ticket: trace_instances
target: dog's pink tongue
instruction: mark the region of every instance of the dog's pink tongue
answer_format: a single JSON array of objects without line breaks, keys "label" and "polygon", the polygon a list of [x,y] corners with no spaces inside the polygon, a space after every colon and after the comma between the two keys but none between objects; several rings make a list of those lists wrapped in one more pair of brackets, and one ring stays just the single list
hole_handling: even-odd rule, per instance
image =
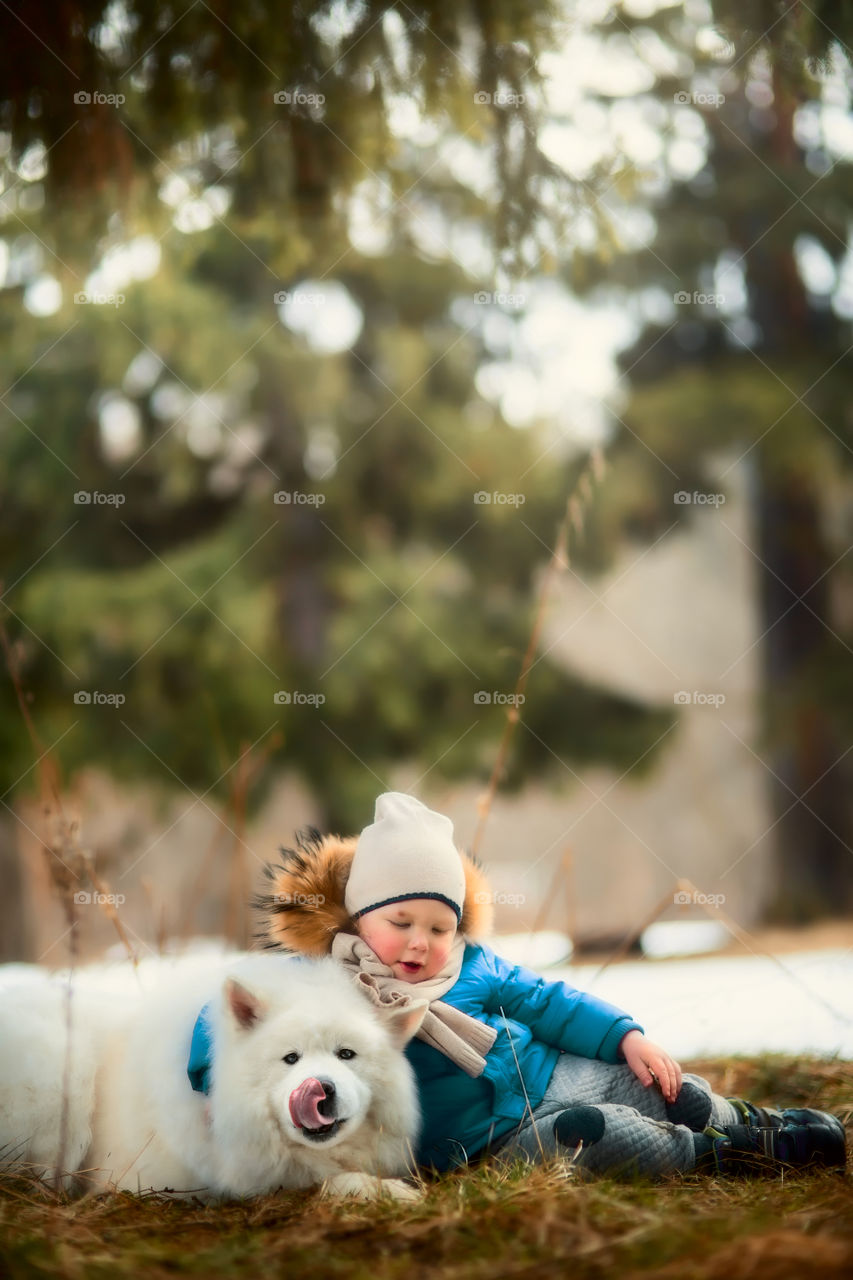
[{"label": "dog's pink tongue", "polygon": [[290,1114],[294,1124],[301,1128],[316,1129],[328,1124],[329,1119],[321,1115],[318,1104],[324,1100],[326,1096],[323,1086],[317,1078],[306,1078],[291,1094],[289,1100]]}]

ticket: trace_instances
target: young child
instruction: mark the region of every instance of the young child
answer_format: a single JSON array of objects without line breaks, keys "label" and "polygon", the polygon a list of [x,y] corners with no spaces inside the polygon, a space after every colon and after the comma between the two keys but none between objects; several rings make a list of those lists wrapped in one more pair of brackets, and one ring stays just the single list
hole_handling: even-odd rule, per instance
[{"label": "young child", "polygon": [[845,1133],[835,1116],[811,1110],[770,1111],[714,1094],[704,1078],[685,1073],[666,1051],[647,1040],[640,1025],[627,1014],[596,997],[507,962],[476,939],[488,928],[490,895],[478,866],[455,848],[451,821],[406,794],[391,792],[377,798],[374,822],[355,840],[307,832],[294,850],[282,850],[282,865],[266,869],[274,890],[256,903],[264,911],[263,945],[306,954],[333,954],[378,1004],[428,998],[431,1005],[419,1033],[406,1049],[418,1081],[424,1124],[417,1161],[440,1172],[489,1153],[534,1160],[580,1149],[576,1163],[594,1172],[635,1172],[653,1176],[696,1168],[732,1172],[767,1164],[845,1166]]}]

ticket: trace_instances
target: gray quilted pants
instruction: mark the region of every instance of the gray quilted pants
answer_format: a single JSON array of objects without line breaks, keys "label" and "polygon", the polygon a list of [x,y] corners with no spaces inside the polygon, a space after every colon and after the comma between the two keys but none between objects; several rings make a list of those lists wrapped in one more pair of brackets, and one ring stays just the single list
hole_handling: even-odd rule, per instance
[{"label": "gray quilted pants", "polygon": [[[576,1164],[595,1173],[636,1173],[650,1177],[692,1169],[695,1161],[693,1133],[687,1126],[669,1122],[664,1101],[657,1084],[645,1088],[627,1065],[617,1065],[564,1053],[559,1060],[541,1103],[529,1113],[517,1131],[502,1141],[496,1153],[500,1159],[525,1158],[533,1162],[566,1153],[566,1148],[556,1142],[553,1123],[559,1113],[575,1105],[595,1105],[601,1112],[605,1122],[604,1135],[596,1142],[581,1148]],[[712,1098],[710,1124],[742,1123],[741,1115],[726,1099],[713,1093],[706,1079],[687,1072],[682,1077],[700,1088]]]}]

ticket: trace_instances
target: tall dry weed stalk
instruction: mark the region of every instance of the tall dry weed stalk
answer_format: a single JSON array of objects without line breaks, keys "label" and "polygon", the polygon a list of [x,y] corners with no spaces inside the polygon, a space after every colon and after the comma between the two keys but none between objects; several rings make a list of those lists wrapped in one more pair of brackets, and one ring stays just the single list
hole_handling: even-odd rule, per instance
[{"label": "tall dry weed stalk", "polygon": [[54,751],[42,743],[31,714],[21,680],[19,653],[10,641],[4,625],[0,621],[0,639],[7,667],[36,758],[34,765],[37,777],[42,834],[36,833],[46,864],[49,880],[60,902],[66,927],[63,938],[67,938],[69,978],[65,995],[65,1020],[66,1048],[63,1072],[63,1094],[57,1162],[54,1174],[54,1188],[61,1189],[67,1143],[68,1104],[73,1046],[73,980],[80,954],[80,919],[76,894],[94,890],[98,903],[110,919],[134,966],[138,960],[120,918],[108,885],[96,871],[92,854],[81,842],[79,823],[66,814],[61,800],[61,771]]}]

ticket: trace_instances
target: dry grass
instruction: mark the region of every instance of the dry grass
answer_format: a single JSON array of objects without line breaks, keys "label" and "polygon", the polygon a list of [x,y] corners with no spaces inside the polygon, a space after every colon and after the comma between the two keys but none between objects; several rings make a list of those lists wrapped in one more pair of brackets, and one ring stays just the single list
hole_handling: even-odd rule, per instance
[{"label": "dry grass", "polygon": [[[565,1273],[580,1280],[609,1276],[635,1280],[781,1280],[790,1277],[850,1277],[853,1273],[853,1181],[835,1174],[790,1175],[743,1181],[686,1177],[655,1184],[584,1180],[557,1166],[502,1172],[486,1166],[436,1179],[421,1205],[327,1203],[310,1193],[277,1194],[249,1202],[211,1207],[114,1194],[69,1201],[22,1181],[4,1183],[0,1192],[0,1275],[13,1279],[49,1275],[103,1279],[140,1276],[153,1280],[179,1275],[236,1278],[264,1276],[419,1280],[510,1277],[550,1280]],[[770,1056],[690,1064],[723,1092],[743,1094],[759,1102],[816,1105],[853,1119],[853,1063]]]}]

